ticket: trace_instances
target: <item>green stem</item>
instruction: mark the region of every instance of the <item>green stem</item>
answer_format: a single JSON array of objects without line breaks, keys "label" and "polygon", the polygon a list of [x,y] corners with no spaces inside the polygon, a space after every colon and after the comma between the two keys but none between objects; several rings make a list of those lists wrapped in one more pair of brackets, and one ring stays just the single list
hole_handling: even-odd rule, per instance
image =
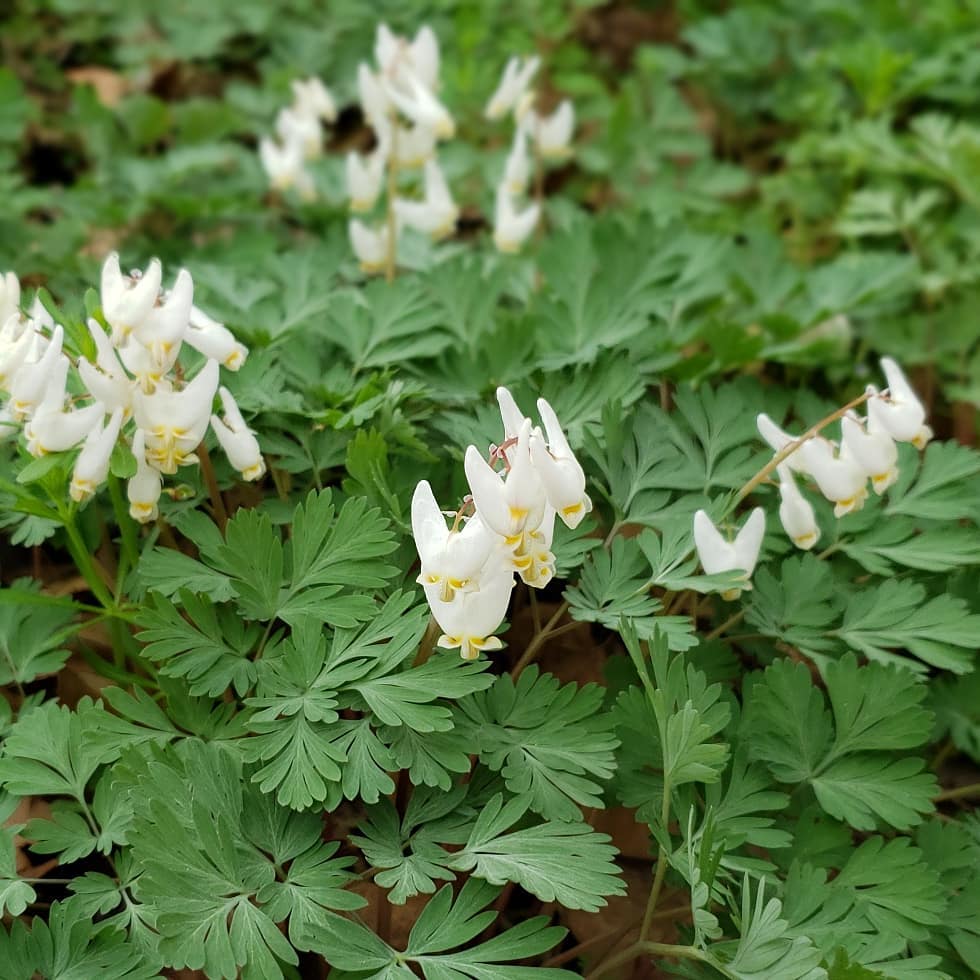
[{"label": "green stem", "polygon": [[933,802],[937,803],[947,801],[956,800],[973,796],[980,796],[980,782],[971,784],[942,791],[933,798]]},{"label": "green stem", "polygon": [[[654,913],[661,891],[666,871],[667,861],[666,848],[661,844],[658,850],[657,866],[654,879],[648,900],[639,936],[639,942],[645,941],[652,923]],[[670,812],[671,787],[669,778],[665,778],[663,790],[663,799],[661,809],[661,823],[665,834],[669,834],[668,828]]]},{"label": "green stem", "polygon": [[114,607],[115,601],[101,575],[90,552],[75,523],[74,516],[74,508],[65,508],[63,505],[60,509],[60,517],[68,538],[68,549],[76,565],[89,587],[92,593],[106,609]]},{"label": "green stem", "polygon": [[123,495],[119,479],[114,475],[110,474],[108,480],[109,492],[117,524],[120,530],[122,547],[122,553],[120,557],[116,591],[117,599],[122,593],[122,587],[127,571],[136,567],[140,557],[139,541],[135,522],[129,513]]},{"label": "green stem", "polygon": [[630,963],[641,955],[658,955],[678,959],[707,960],[705,955],[698,947],[667,944],[645,940],[635,943],[607,961],[595,970],[586,975],[585,980],[594,980],[611,972],[619,967]]},{"label": "green stem", "polygon": [[569,603],[566,599],[559,606],[540,632],[536,634],[511,672],[512,678],[516,680],[524,669],[534,660],[544,642],[555,633],[555,628],[561,618],[569,608]]}]

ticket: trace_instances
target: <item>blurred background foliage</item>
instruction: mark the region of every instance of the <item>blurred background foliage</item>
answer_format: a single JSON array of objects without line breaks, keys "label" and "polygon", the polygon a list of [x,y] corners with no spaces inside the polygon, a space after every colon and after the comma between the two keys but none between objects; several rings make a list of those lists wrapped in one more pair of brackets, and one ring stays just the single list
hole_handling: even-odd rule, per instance
[{"label": "blurred background foliage", "polygon": [[[649,312],[673,333],[669,344],[642,341],[644,364],[678,378],[709,375],[767,359],[823,368],[832,380],[850,379],[874,350],[897,353],[917,374],[941,429],[971,443],[980,396],[980,332],[976,324],[980,238],[980,3],[974,0],[848,2],[844,0],[606,3],[572,0],[380,3],[235,0],[119,3],[111,0],[10,0],[0,39],[0,264],[70,303],[113,247],[133,266],[152,254],[193,269],[200,301],[255,345],[274,345],[322,324],[330,292],[360,278],[346,247],[343,153],[370,144],[353,100],[356,62],[369,57],[378,20],[406,33],[430,22],[443,43],[444,98],[458,119],[461,138],[445,151],[445,166],[464,213],[457,239],[436,247],[420,241],[409,256],[430,288],[452,294],[468,240],[478,241],[483,272],[502,264],[487,248],[486,222],[508,135],[482,119],[481,109],[508,55],[538,50],[545,58],[546,93],[573,97],[579,117],[579,150],[573,162],[548,176],[549,216],[558,275],[582,273],[583,212],[596,212],[619,261],[641,254],[675,267],[683,253],[682,286],[653,296]],[[319,199],[310,205],[268,194],[255,149],[297,76],[319,73],[346,107],[316,168]],[[514,264],[507,263],[503,296],[521,292]],[[555,369],[554,352],[525,361],[526,368]],[[603,274],[599,285],[611,296],[623,285]],[[491,381],[509,381],[506,363]]]}]

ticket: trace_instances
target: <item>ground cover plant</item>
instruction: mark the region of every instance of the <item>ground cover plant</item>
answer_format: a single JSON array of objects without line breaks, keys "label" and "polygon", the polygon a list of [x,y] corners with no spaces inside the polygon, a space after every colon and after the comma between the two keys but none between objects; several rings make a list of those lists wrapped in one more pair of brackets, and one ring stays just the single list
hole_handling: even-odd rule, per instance
[{"label": "ground cover plant", "polygon": [[0,980],[164,977],[479,980],[679,976],[749,980],[968,979],[980,972],[980,673],[980,513],[978,267],[980,8],[970,3],[716,3],[336,4],[242,2],[187,6],[14,0],[0,29],[0,525]]}]

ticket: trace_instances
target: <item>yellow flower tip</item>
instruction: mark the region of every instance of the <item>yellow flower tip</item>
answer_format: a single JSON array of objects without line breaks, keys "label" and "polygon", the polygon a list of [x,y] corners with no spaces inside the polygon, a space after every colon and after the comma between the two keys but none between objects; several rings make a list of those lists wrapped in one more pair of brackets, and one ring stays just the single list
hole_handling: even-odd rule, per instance
[{"label": "yellow flower tip", "polygon": [[454,121],[448,117],[440,120],[435,129],[436,136],[440,139],[450,139],[454,137],[456,129]]},{"label": "yellow flower tip", "polygon": [[495,246],[501,253],[510,254],[519,254],[521,247],[521,243],[510,239],[505,239],[495,235],[494,240]]},{"label": "yellow flower tip", "polygon": [[70,485],[69,492],[71,499],[78,503],[82,503],[94,495],[95,487],[91,480],[77,478],[72,480]]},{"label": "yellow flower tip", "polygon": [[360,261],[360,267],[363,272],[369,275],[374,275],[381,274],[385,269],[385,263],[380,262]]},{"label": "yellow flower tip", "polygon": [[563,516],[570,517],[582,512],[584,508],[584,505],[581,501],[574,504],[561,508],[561,513]]},{"label": "yellow flower tip", "polygon": [[278,191],[288,191],[293,185],[293,177],[287,174],[283,174],[272,179],[271,184],[271,188]]},{"label": "yellow flower tip", "polygon": [[245,481],[254,481],[259,479],[266,473],[266,465],[263,459],[260,459],[259,462],[243,470],[242,475]]},{"label": "yellow flower tip", "polygon": [[139,523],[144,524],[148,523],[156,518],[158,514],[158,509],[156,503],[150,503],[132,502],[129,509],[130,516]]},{"label": "yellow flower tip", "polygon": [[223,363],[229,370],[236,371],[241,367],[244,362],[244,357],[240,350],[235,350],[224,359]]},{"label": "yellow flower tip", "polygon": [[525,521],[528,515],[528,511],[527,509],[510,506],[508,509],[511,520],[515,523]]},{"label": "yellow flower tip", "polygon": [[367,199],[361,198],[352,198],[349,203],[349,211],[353,213],[365,213],[371,210],[373,202]]},{"label": "yellow flower tip", "polygon": [[738,588],[724,590],[721,594],[722,598],[728,601],[734,601],[740,597],[742,589]]},{"label": "yellow flower tip", "polygon": [[793,538],[794,544],[802,550],[810,550],[815,544],[819,537],[819,533],[815,531],[811,531]]}]

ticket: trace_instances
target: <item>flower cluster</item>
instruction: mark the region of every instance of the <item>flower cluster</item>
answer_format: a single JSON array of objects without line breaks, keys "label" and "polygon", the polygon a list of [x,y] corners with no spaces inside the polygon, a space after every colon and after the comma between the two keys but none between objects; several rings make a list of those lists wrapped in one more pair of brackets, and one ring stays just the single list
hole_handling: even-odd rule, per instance
[{"label": "flower cluster", "polygon": [[412,501],[412,528],[422,567],[417,580],[422,586],[433,615],[443,632],[436,643],[446,649],[459,649],[463,659],[475,659],[482,650],[500,649],[501,641],[492,635],[505,616],[516,572],[526,585],[542,589],[554,576],[555,559],[551,549],[556,516],[573,529],[593,507],[585,489],[585,476],[550,405],[542,398],[537,403],[545,432],[523,415],[506,387],[496,391],[505,434],[501,445],[490,447],[488,461],[473,444],[466,449],[464,468],[471,493],[457,513],[440,511],[428,481],[419,482]]},{"label": "flower cluster", "polygon": [[[411,227],[438,240],[452,233],[459,213],[435,155],[437,142],[452,137],[456,128],[450,113],[438,99],[440,55],[437,37],[429,26],[423,26],[412,41],[394,35],[384,23],[377,28],[375,51],[376,68],[360,63],[357,81],[361,111],[375,133],[376,146],[368,155],[349,152],[346,162],[347,187],[351,211],[362,213],[372,212],[388,183],[388,220],[372,226],[355,217],[349,224],[350,241],[364,271],[374,274],[385,269],[401,228]],[[422,170],[423,198],[412,199],[401,196],[397,178],[399,173]]]},{"label": "flower cluster", "polygon": [[[820,533],[812,506],[800,492],[794,473],[811,480],[826,499],[833,503],[836,518],[861,509],[867,499],[869,482],[875,494],[882,495],[899,478],[897,442],[910,442],[922,450],[932,437],[932,431],[925,423],[925,410],[899,366],[893,359],[886,357],[880,361],[889,387],[883,392],[869,385],[865,393],[867,415],[863,418],[851,410],[841,417],[841,436],[839,444],[819,435],[804,440],[783,459],[777,468],[781,496],[780,517],[785,531],[798,547],[807,550],[816,544]],[[799,439],[782,430],[766,414],[760,414],[757,423],[761,435],[777,453],[782,453]]]},{"label": "flower cluster", "polygon": [[537,55],[523,59],[515,56],[508,61],[497,88],[487,103],[484,114],[488,120],[497,120],[512,112],[515,123],[514,139],[506,161],[502,179],[496,191],[494,238],[495,245],[501,252],[517,252],[537,225],[541,214],[540,199],[521,207],[520,201],[527,193],[533,165],[536,197],[540,198],[543,164],[548,161],[565,160],[571,153],[571,141],[575,120],[573,103],[565,99],[549,116],[541,116],[534,110],[535,96],[529,89],[541,63]]},{"label": "flower cluster", "polygon": [[315,198],[315,186],[312,176],[306,168],[306,162],[318,158],[322,151],[322,124],[335,122],[337,114],[335,103],[330,93],[318,77],[292,81],[293,103],[279,112],[275,124],[275,138],[264,137],[259,144],[260,160],[273,188],[280,191],[294,188],[306,201]]},{"label": "flower cluster", "polygon": [[[934,434],[925,421],[925,409],[897,363],[887,356],[880,361],[889,387],[882,391],[869,384],[861,401],[866,403],[867,415],[863,419],[854,409],[833,414],[841,420],[841,438],[839,444],[813,432],[798,437],[784,431],[763,412],[757,419],[758,431],[774,450],[780,497],[779,517],[785,531],[797,547],[808,551],[819,541],[820,531],[813,508],[796,483],[796,475],[809,479],[833,506],[836,518],[861,509],[868,497],[868,482],[879,496],[898,480],[898,442],[909,442],[922,450]],[[744,588],[752,588],[748,581],[757,562],[765,529],[763,509],[757,507],[732,542],[725,539],[702,509],[694,517],[694,543],[706,574],[740,570],[744,573]],[[736,598],[740,589],[724,591],[724,598]]]},{"label": "flower cluster", "polygon": [[[233,466],[247,479],[258,479],[266,470],[255,436],[247,426],[229,390],[220,388],[224,420],[211,413],[219,381],[219,366],[238,371],[249,351],[224,327],[193,305],[193,281],[187,270],[181,269],[171,289],[162,289],[162,265],[155,258],[144,271],[123,275],[115,252],[105,260],[101,278],[102,315],[109,330],[93,318],[87,323],[94,360],[82,355],[73,360],[64,349],[65,332],[36,299],[27,317],[20,310],[20,284],[12,272],[5,275],[0,297],[0,388],[10,396],[0,412],[0,418],[13,433],[22,424],[27,451],[37,457],[82,446],[74,466],[69,495],[77,502],[87,501],[107,478],[113,449],[121,439],[135,456],[135,472],[128,482],[130,513],[140,523],[156,518],[165,475],[173,475],[179,467],[197,462],[196,450],[210,424]],[[205,356],[205,363],[192,380],[186,380],[178,358],[184,343]],[[132,419],[130,440],[124,431]]]}]

